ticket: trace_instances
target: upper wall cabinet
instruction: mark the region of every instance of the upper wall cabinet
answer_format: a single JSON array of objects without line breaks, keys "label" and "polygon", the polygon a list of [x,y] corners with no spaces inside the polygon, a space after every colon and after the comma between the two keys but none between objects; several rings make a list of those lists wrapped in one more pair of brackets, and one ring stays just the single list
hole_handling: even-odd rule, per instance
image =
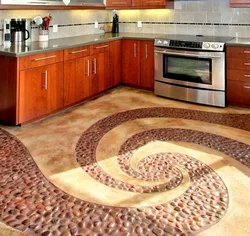
[{"label": "upper wall cabinet", "polygon": [[130,9],[157,8],[172,8],[174,0],[106,0],[106,9]]},{"label": "upper wall cabinet", "polygon": [[242,8],[246,7],[250,7],[250,0],[230,0],[230,7],[234,7],[238,8],[242,7]]}]

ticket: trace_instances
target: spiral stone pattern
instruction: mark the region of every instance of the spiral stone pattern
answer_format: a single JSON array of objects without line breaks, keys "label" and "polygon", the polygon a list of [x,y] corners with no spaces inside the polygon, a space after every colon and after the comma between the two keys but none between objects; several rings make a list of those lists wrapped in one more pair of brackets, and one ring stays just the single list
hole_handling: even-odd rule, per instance
[{"label": "spiral stone pattern", "polygon": [[128,163],[133,156],[133,151],[155,140],[166,141],[178,141],[194,143],[220,151],[249,167],[250,146],[222,136],[193,130],[164,128],[147,130],[136,134],[129,138],[120,148],[118,160],[122,170],[137,178],[152,181],[163,179],[167,182],[164,186],[147,187],[143,186],[136,186],[119,181],[106,174],[97,163],[95,154],[98,143],[105,134],[115,127],[127,121],[143,118],[156,117],[172,117],[199,120],[249,130],[250,126],[236,115],[231,115],[201,112],[195,112],[182,109],[160,108],[147,108],[127,111],[110,116],[98,122],[85,131],[79,141],[76,148],[76,156],[79,163],[90,176],[110,187],[136,192],[153,192],[170,190],[179,185],[182,179],[182,175],[179,166],[189,174],[190,180],[190,186],[182,195],[171,201],[154,206],[139,208],[127,208],[99,205],[78,199],[62,191],[49,182],[40,171],[26,148],[19,140],[0,128],[0,220],[6,224],[29,235],[64,235],[149,235],[193,235],[204,230],[218,222],[225,214],[228,207],[229,199],[227,188],[222,180],[210,167],[195,159],[183,153],[159,153],[145,157],[138,162],[136,171],[132,172]]}]

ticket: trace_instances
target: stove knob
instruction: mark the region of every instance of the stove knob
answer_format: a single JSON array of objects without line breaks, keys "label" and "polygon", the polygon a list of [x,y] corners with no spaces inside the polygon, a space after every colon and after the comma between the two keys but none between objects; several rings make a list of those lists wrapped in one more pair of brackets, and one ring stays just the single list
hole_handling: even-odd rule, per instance
[{"label": "stove knob", "polygon": [[205,48],[210,48],[210,44],[208,43],[204,43],[203,46]]},{"label": "stove knob", "polygon": [[163,43],[162,40],[158,40],[157,43],[158,45],[159,43],[159,45]]},{"label": "stove knob", "polygon": [[168,45],[169,43],[169,42],[165,40],[166,41],[163,41],[164,46],[165,45]]},{"label": "stove knob", "polygon": [[219,47],[219,45],[217,44],[212,44],[212,48],[214,49],[218,49]]}]

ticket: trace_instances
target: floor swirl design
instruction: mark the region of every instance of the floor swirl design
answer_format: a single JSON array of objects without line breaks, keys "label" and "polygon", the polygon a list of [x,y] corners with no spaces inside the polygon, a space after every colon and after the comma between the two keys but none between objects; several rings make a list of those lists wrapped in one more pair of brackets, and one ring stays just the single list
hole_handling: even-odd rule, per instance
[{"label": "floor swirl design", "polygon": [[150,108],[133,110],[116,114],[99,121],[83,133],[76,147],[76,158],[85,171],[94,178],[108,186],[136,192],[145,192],[166,191],[179,185],[182,178],[181,167],[188,172],[190,179],[190,186],[182,195],[171,201],[151,207],[139,208],[132,208],[110,207],[83,201],[67,194],[50,183],[41,173],[27,150],[19,140],[0,128],[0,159],[0,220],[10,226],[31,235],[123,235],[186,235],[195,234],[215,224],[223,217],[227,210],[229,198],[226,186],[218,175],[210,167],[191,157],[182,153],[159,153],[145,157],[138,162],[137,170],[131,169],[129,163],[134,151],[150,142],[157,140],[165,142],[170,141],[181,141],[195,143],[220,151],[239,161],[250,168],[250,146],[222,136],[197,131],[182,129],[162,129],[146,130],[128,138],[126,142],[121,146],[118,159],[121,169],[129,175],[150,181],[164,179],[167,183],[163,186],[146,187],[142,186],[136,186],[119,181],[106,174],[98,164],[95,158],[95,151],[102,136],[118,125],[130,120],[151,117],[172,117],[199,120],[250,130],[249,121],[244,119],[243,115],[214,114],[203,112],[195,112],[182,109],[160,108]]}]

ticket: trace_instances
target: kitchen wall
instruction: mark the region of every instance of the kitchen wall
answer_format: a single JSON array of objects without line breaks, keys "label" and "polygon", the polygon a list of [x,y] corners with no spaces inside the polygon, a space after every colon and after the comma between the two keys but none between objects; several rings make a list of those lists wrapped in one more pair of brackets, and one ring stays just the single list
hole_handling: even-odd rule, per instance
[{"label": "kitchen wall", "polygon": [[[173,10],[166,9],[162,10],[139,10],[135,11],[129,10],[123,10],[119,11],[121,24],[119,29],[123,32],[163,33],[176,34],[198,34],[231,36],[250,37],[250,8],[244,8],[238,9],[229,7],[229,0],[175,0],[175,9]],[[137,25],[137,21],[143,21],[143,27],[138,29]]]},{"label": "kitchen wall", "polygon": [[[250,8],[237,9],[229,8],[229,0],[175,0],[175,9],[143,10],[119,10],[117,12],[120,17],[120,32],[162,33],[176,34],[194,34],[217,35],[226,35],[244,37],[250,37]],[[102,33],[105,31],[94,28],[94,22],[99,21],[99,28],[105,23],[112,22],[113,11],[97,10],[65,10],[61,11],[49,11],[53,17],[51,24],[57,24],[59,27],[57,33],[53,33],[50,27],[50,39],[97,33]],[[6,11],[2,10],[0,13],[0,19],[9,18],[31,18],[38,15],[45,16],[48,11],[32,10],[21,11],[17,10]],[[34,41],[38,40],[38,29],[33,29],[32,40]],[[142,21],[142,28],[137,28],[137,21]]]},{"label": "kitchen wall", "polygon": [[[52,10],[48,11],[44,10],[12,10],[2,11],[0,9],[0,19],[9,18],[32,18],[38,15],[43,17],[50,13],[51,13],[52,17],[51,25],[58,25],[58,32],[54,34],[51,26],[49,34],[50,39],[68,37],[80,35],[84,35],[98,33],[103,33],[104,31],[99,29],[103,24],[111,21],[113,15],[112,11],[96,10]],[[38,38],[38,31],[37,27],[32,29],[32,40],[37,42]],[[99,22],[99,27],[96,29],[94,26],[94,22]]]}]

